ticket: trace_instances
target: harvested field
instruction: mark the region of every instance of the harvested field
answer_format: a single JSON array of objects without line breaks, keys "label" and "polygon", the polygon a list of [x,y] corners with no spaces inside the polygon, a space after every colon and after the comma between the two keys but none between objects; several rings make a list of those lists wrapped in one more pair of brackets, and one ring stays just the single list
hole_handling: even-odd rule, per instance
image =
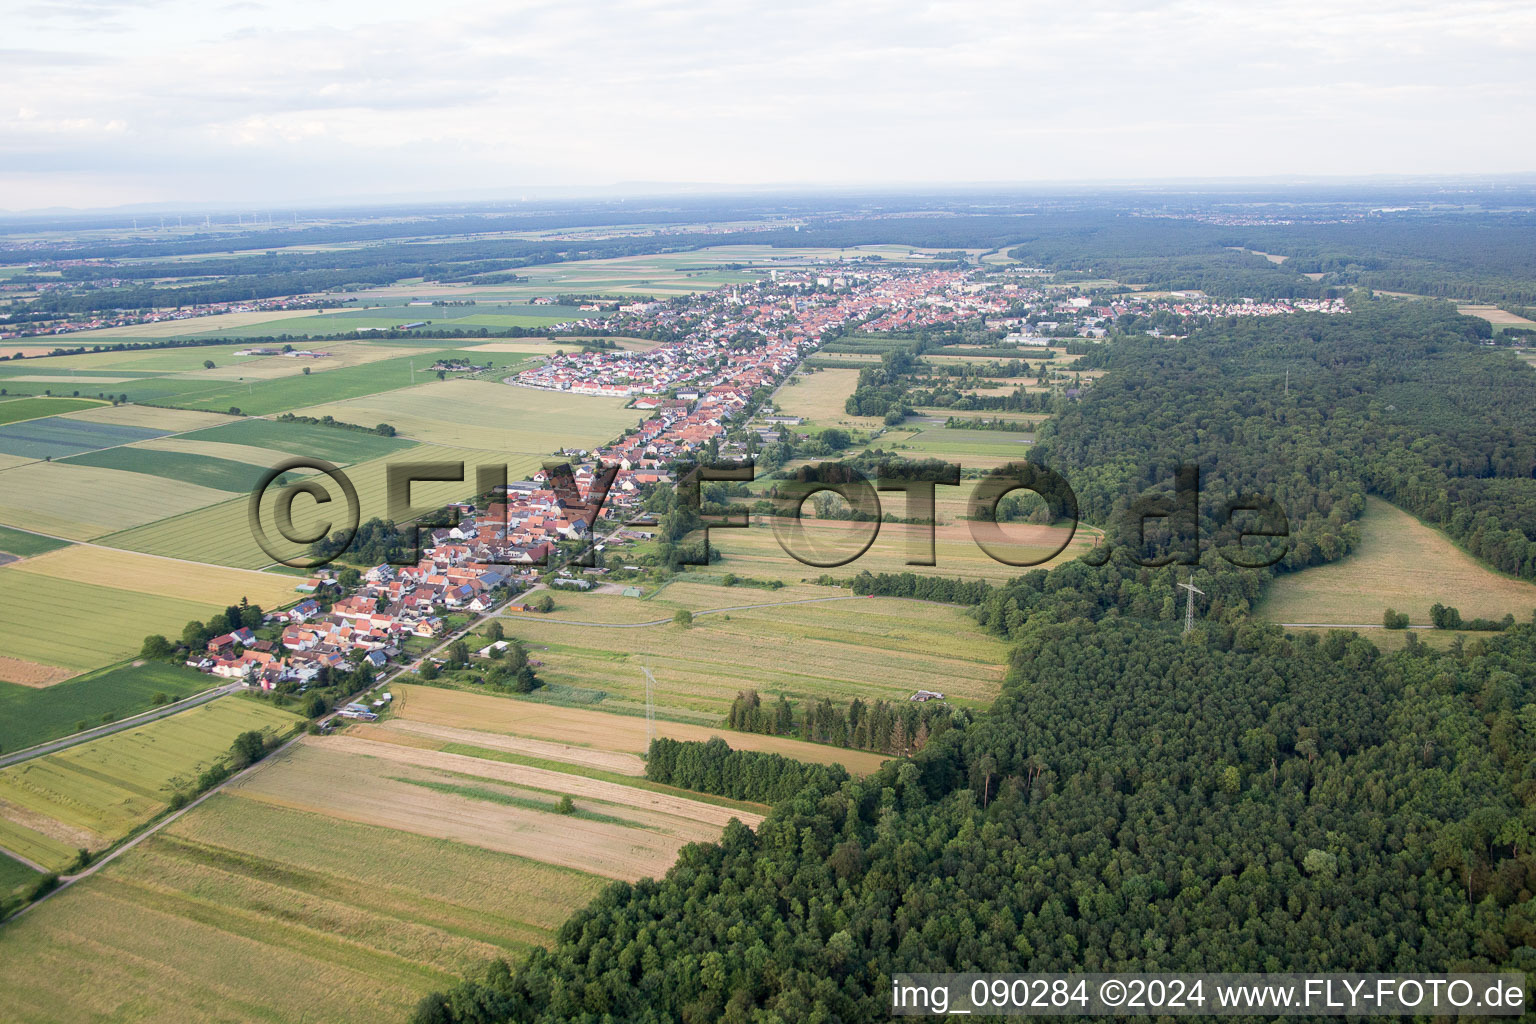
[{"label": "harvested field", "polygon": [[164,433],[178,433],[211,427],[237,421],[226,414],[134,405],[105,405],[67,414],[67,418],[99,423],[149,428]]},{"label": "harvested field", "polygon": [[198,1020],[405,1020],[419,997],[475,973],[486,960],[547,944],[569,913],[595,896],[605,882],[594,876],[455,843],[219,794],[90,879],[7,926],[10,955],[0,959],[0,1015],[7,1019],[68,1022],[91,1019]]},{"label": "harvested field", "polygon": [[639,777],[644,775],[644,761],[639,755],[493,733],[438,724],[395,718],[377,725],[362,727],[362,734],[375,741],[411,746],[418,737],[437,743],[455,743],[470,744],[485,748]]},{"label": "harvested field", "polygon": [[[570,743],[602,750],[616,750],[639,754],[647,751],[649,743],[645,718],[482,695],[420,685],[394,683],[391,687],[397,701],[396,715],[406,719]],[[658,720],[655,727],[658,735],[681,740],[705,740],[718,735],[735,749],[768,751],[811,763],[840,763],[852,773],[870,773],[886,760],[883,756],[785,738]]]},{"label": "harvested field", "polygon": [[[671,865],[682,846],[693,840],[653,830],[460,796],[382,777],[380,759],[339,749],[324,741],[308,738],[230,788],[237,795],[299,810],[315,811],[349,821],[380,826],[431,837],[458,841],[616,879],[632,880],[661,874]],[[381,744],[379,750],[427,754],[434,753]],[[474,766],[494,766],[492,762],[465,757]]]},{"label": "harvested field", "polygon": [[71,670],[10,657],[0,656],[0,681],[35,688],[45,688],[68,679],[77,674]]},{"label": "harvested field", "polygon": [[59,463],[35,462],[0,471],[0,522],[76,540],[90,539],[116,530],[124,530],[230,500],[229,492],[135,473]]}]

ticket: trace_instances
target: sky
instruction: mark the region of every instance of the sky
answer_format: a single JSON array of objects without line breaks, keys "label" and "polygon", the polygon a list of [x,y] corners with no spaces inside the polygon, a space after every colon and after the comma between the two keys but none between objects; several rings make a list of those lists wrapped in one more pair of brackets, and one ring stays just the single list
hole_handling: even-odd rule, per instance
[{"label": "sky", "polygon": [[348,197],[517,196],[520,190],[691,183],[707,186],[881,186],[1176,179],[1530,173],[1536,165],[1536,3],[1341,3],[1289,0],[1284,5],[1120,0],[898,3],[780,0],[714,4],[665,0],[455,3],[331,0],[0,0],[0,210],[213,201],[277,205]]}]

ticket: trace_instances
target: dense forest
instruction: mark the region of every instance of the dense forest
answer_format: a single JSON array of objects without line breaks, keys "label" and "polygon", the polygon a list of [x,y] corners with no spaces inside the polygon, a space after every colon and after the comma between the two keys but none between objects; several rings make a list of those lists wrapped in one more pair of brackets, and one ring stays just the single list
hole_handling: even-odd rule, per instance
[{"label": "dense forest", "polygon": [[779,805],[756,832],[732,824],[720,843],[689,846],[665,879],[613,886],[561,928],[556,947],[422,1003],[415,1021],[856,1021],[889,1016],[887,976],[897,971],[1536,969],[1536,718],[1531,714],[1536,627],[1528,625],[1440,654],[1418,644],[1388,657],[1352,634],[1291,638],[1268,626],[1251,649],[1223,650],[1165,627],[1080,621],[1038,628],[1015,649],[1012,676],[996,707],[865,780],[810,785]]}]

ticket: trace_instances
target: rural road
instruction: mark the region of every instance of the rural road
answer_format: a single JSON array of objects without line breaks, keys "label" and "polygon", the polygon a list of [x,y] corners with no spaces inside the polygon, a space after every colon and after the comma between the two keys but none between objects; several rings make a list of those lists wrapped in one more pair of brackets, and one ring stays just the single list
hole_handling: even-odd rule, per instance
[{"label": "rural road", "polygon": [[[1310,622],[1287,622],[1277,624],[1283,627],[1296,628],[1324,628],[1347,629],[1385,629],[1384,625],[1380,622],[1367,624],[1330,623]],[[1428,625],[1410,625],[1404,628],[1415,630],[1428,630],[1436,627]]]},{"label": "rural road", "polygon": [[[790,605],[864,599],[875,595],[842,595],[828,597],[742,605],[695,611],[691,614],[696,618],[707,615],[736,611],[741,611]],[[668,624],[673,621],[672,617],[633,623],[591,622],[587,621],[546,618],[541,615],[534,621],[611,628],[642,628]],[[510,616],[503,612],[494,616],[516,620],[530,618],[524,615]]]},{"label": "rural road", "polygon": [[55,740],[0,756],[0,768],[36,757],[62,750],[78,744],[151,722],[209,702],[221,696],[243,689],[242,683],[233,682],[208,690],[185,699],[158,707],[134,716],[86,730]]}]

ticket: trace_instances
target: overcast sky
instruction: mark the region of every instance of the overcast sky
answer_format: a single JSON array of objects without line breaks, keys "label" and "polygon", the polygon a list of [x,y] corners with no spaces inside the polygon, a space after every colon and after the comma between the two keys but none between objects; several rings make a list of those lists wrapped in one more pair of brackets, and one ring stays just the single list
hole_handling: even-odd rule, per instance
[{"label": "overcast sky", "polygon": [[0,209],[169,201],[297,202],[328,197],[472,192],[516,195],[521,188],[654,182],[845,185],[1302,175],[1536,172],[1536,3],[1505,3],[1168,3],[1098,0],[1048,3],[648,2],[432,3],[220,0],[0,0]]}]

